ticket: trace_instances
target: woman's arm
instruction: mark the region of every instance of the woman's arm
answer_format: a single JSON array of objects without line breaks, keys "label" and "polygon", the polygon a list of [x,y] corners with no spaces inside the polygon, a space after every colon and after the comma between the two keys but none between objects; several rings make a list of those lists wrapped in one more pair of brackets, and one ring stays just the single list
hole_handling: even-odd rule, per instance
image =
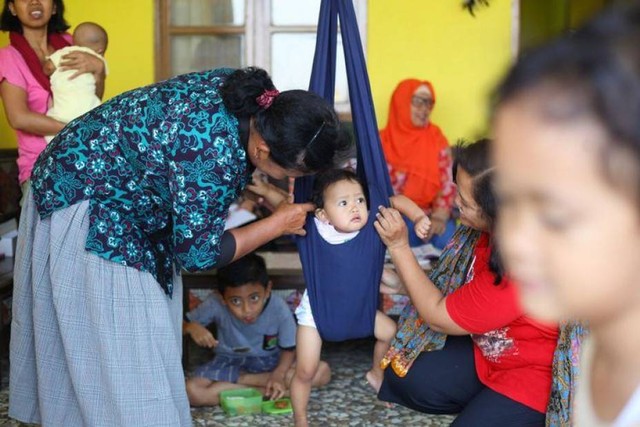
[{"label": "woman's arm", "polygon": [[103,98],[105,86],[106,72],[105,62],[100,58],[87,52],[77,51],[73,51],[63,56],[60,65],[60,70],[65,70],[72,69],[77,71],[68,78],[71,80],[85,73],[92,73],[96,81],[96,96],[101,99]]},{"label": "woman's arm", "polygon": [[377,220],[374,225],[384,243],[386,244],[397,272],[413,304],[422,318],[436,331],[454,335],[465,335],[470,333],[456,324],[450,316],[446,307],[446,298],[440,291],[428,278],[418,263],[409,245],[406,226],[397,210],[380,207],[380,211],[377,215]]},{"label": "woman's arm", "polygon": [[0,84],[0,98],[2,98],[6,116],[9,124],[13,129],[37,135],[54,135],[64,128],[65,124],[49,117],[43,114],[37,113],[30,110],[27,103],[27,95],[25,90],[4,80]]},{"label": "woman's arm", "polygon": [[233,236],[235,240],[235,252],[233,261],[256,249],[266,243],[285,234],[295,234],[303,236],[307,233],[303,228],[308,213],[313,211],[315,207],[310,203],[299,204],[285,203],[281,203],[275,211],[270,216],[242,227],[230,230],[229,231]]}]

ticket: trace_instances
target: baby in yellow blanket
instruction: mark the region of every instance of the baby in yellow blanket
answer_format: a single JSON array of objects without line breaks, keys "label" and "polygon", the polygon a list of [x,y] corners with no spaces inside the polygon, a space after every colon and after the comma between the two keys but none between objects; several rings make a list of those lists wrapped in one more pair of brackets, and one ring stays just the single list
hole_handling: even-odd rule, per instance
[{"label": "baby in yellow blanket", "polygon": [[[103,56],[107,48],[108,40],[106,31],[100,25],[90,22],[85,22],[78,25],[73,32],[73,45],[58,50],[49,56],[43,67],[44,73],[50,76],[53,104],[47,112],[47,115],[63,123],[67,123],[101,104],[101,100],[96,94],[96,79],[92,73],[83,73],[71,78],[78,70],[60,68],[60,63],[63,56],[71,52],[80,51],[89,53],[105,61]],[[54,136],[46,136],[45,138],[49,143]]]}]

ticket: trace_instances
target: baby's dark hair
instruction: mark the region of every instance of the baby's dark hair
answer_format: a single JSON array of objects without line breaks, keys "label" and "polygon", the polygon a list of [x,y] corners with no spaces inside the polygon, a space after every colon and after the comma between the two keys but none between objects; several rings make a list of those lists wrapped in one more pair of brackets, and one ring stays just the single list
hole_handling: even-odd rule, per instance
[{"label": "baby's dark hair", "polygon": [[358,183],[363,187],[362,183],[356,173],[349,169],[331,169],[317,174],[314,178],[314,182],[312,191],[311,202],[316,205],[317,210],[324,207],[324,193],[329,186],[341,181],[350,181]]},{"label": "baby's dark hair", "polygon": [[497,108],[521,96],[530,96],[540,117],[547,122],[568,126],[583,120],[597,121],[607,135],[601,143],[601,163],[606,179],[616,187],[627,189],[640,202],[640,6],[639,2],[630,2],[627,6],[610,8],[580,29],[522,56],[495,92],[495,103]]},{"label": "baby's dark hair", "polygon": [[225,289],[240,287],[252,283],[258,283],[267,288],[269,280],[267,272],[265,260],[260,256],[254,253],[250,253],[223,267],[221,267],[217,270],[218,288],[219,292],[224,295]]},{"label": "baby's dark hair", "polygon": [[291,169],[306,173],[313,173],[331,168],[346,156],[350,148],[351,142],[346,131],[342,127],[334,110],[328,102],[314,93],[303,90],[288,90],[277,95],[270,106],[264,108],[258,105],[257,98],[267,90],[274,90],[275,86],[265,70],[255,67],[250,67],[234,71],[225,80],[220,91],[225,107],[238,118],[253,118],[255,129],[262,137],[270,148],[270,154],[275,163],[286,169]]},{"label": "baby's dark hair", "polygon": [[[470,175],[472,179],[474,200],[481,210],[482,214],[489,224],[492,230],[496,221],[497,215],[497,199],[493,188],[494,168],[491,158],[491,146],[492,144],[490,139],[481,139],[473,143],[467,143],[461,140],[454,148],[454,171],[460,168]],[[491,253],[489,264],[491,270],[496,276],[494,283],[496,285],[500,283],[504,274],[504,268],[502,263],[497,245],[492,232]]]},{"label": "baby's dark hair", "polygon": [[[48,33],[62,33],[69,29],[70,27],[64,18],[64,11],[65,9],[63,0],[53,0],[53,6],[55,9],[56,13],[52,15],[48,23],[47,28]],[[14,0],[5,0],[3,9],[0,18],[0,30],[9,32],[10,31],[22,34],[23,32],[22,25],[17,16],[14,16],[9,9],[9,4],[14,2]]]}]

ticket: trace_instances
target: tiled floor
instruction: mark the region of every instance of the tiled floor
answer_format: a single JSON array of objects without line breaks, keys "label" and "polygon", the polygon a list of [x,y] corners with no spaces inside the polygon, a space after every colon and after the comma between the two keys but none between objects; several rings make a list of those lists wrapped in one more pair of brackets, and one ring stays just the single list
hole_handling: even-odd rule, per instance
[{"label": "tiled floor", "polygon": [[[322,358],[330,363],[333,371],[332,383],[323,388],[312,392],[309,407],[309,420],[311,425],[324,427],[335,426],[417,426],[424,427],[449,425],[454,417],[448,416],[429,416],[398,406],[392,409],[386,408],[384,404],[378,400],[363,378],[371,362],[372,340],[360,340],[336,344],[325,344]],[[257,427],[278,425],[285,426],[292,425],[291,415],[278,416],[260,415],[227,417],[220,407],[192,409],[194,426],[244,426]],[[2,364],[3,368],[2,388],[0,392],[0,426],[26,426],[8,419],[7,415],[8,391],[6,370],[8,361],[4,360]],[[191,356],[194,363],[198,362],[198,354],[194,351]]]}]

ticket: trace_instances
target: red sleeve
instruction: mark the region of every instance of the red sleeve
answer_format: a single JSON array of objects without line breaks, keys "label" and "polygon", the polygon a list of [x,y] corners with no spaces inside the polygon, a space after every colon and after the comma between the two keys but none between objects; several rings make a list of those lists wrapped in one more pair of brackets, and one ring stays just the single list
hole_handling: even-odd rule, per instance
[{"label": "red sleeve", "polygon": [[509,280],[503,279],[499,285],[494,285],[495,276],[487,267],[477,272],[471,280],[446,298],[446,307],[449,315],[456,324],[471,333],[480,334],[504,327],[523,315],[522,311],[518,302],[515,286]]}]

